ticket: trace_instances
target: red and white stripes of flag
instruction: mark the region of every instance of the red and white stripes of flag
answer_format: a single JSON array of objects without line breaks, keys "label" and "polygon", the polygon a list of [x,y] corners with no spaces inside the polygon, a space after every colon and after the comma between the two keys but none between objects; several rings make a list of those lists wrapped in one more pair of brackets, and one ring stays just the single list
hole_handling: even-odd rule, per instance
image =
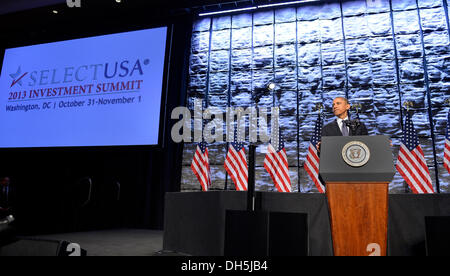
[{"label": "red and white stripes of flag", "polygon": [[444,166],[449,174],[450,172],[450,142],[449,138],[446,138],[445,140],[444,157]]},{"label": "red and white stripes of flag", "polygon": [[211,176],[209,163],[208,150],[205,142],[203,141],[197,145],[196,151],[191,164],[191,168],[196,176],[200,184],[203,191],[208,191],[211,186]]},{"label": "red and white stripes of flag", "polygon": [[323,123],[321,116],[320,111],[314,128],[314,132],[309,144],[308,153],[304,165],[306,171],[316,186],[320,193],[325,193],[325,186],[321,181],[319,177],[319,166],[320,160],[317,148],[317,144],[321,141],[321,135]]},{"label": "red and white stripes of flag", "polygon": [[449,111],[448,115],[446,131],[445,139],[444,154],[443,160],[444,164],[444,166],[449,174],[450,172],[450,113]]},{"label": "red and white stripes of flag", "polygon": [[292,192],[291,182],[290,180],[288,162],[285,147],[277,151],[271,144],[269,144],[267,153],[264,162],[264,167],[268,172],[272,179],[279,193],[280,192]]},{"label": "red and white stripes of flag", "polygon": [[434,193],[429,170],[425,159],[424,154],[419,142],[411,117],[407,111],[407,113],[403,130],[403,137],[396,165],[397,169],[409,186],[413,192],[417,194],[422,193]]},{"label": "red and white stripes of flag", "polygon": [[238,191],[246,191],[248,186],[248,169],[245,151],[244,145],[243,143],[244,139],[241,127],[240,126],[240,121],[238,121],[234,129],[233,142],[229,143],[228,150],[224,166],[227,172],[230,176],[235,185],[235,189]]},{"label": "red and white stripes of flag", "polygon": [[[279,126],[278,113],[274,114],[273,114],[275,118],[272,122],[272,128],[271,141],[268,146],[268,150],[266,154],[264,162],[264,166],[267,171],[271,177],[279,193],[280,192],[292,192],[291,182],[289,174],[289,170],[288,161],[284,144],[284,141],[281,135]],[[274,109],[273,113],[274,112],[278,112],[278,109]]]},{"label": "red and white stripes of flag", "polygon": [[[403,130],[403,138],[400,148],[396,166],[397,169],[414,193],[434,193],[434,189],[432,183],[429,170],[412,121],[410,116],[407,112],[405,123]],[[279,192],[292,192],[287,155],[282,136],[279,130],[278,120],[273,120],[272,131],[271,138],[265,158],[264,165]],[[245,151],[243,134],[241,128],[236,126],[234,132],[234,137],[233,142],[230,142],[224,166],[234,183],[237,191],[246,191],[248,183],[248,169]],[[317,149],[317,145],[320,141],[323,122],[320,113],[315,125],[314,133],[309,144],[308,153],[304,165],[306,171],[321,194],[325,192],[325,187],[320,180],[319,173],[319,168],[320,158]],[[192,170],[196,176],[201,186],[203,191],[208,191],[211,186],[211,176],[209,162],[207,143],[203,140],[202,142],[198,143],[191,166]],[[448,117],[445,141],[444,156],[443,160],[445,169],[450,173],[450,111]]]},{"label": "red and white stripes of flag", "polygon": [[224,166],[226,170],[230,176],[235,185],[235,189],[238,191],[246,191],[248,186],[248,168],[247,164],[245,151],[243,145],[235,145],[238,143],[230,143],[225,162]]}]

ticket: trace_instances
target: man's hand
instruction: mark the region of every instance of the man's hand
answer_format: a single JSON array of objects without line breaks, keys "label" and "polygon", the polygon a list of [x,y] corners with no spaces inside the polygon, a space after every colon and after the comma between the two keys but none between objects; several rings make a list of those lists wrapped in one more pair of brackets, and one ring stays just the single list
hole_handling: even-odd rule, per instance
[{"label": "man's hand", "polygon": [[316,144],[316,148],[318,152],[320,152],[320,148],[321,142],[319,142]]}]

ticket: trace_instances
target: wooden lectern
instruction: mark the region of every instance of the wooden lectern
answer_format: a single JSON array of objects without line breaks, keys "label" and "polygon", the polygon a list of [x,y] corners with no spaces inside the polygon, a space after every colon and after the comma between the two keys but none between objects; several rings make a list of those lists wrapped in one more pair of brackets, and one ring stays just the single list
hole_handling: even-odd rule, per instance
[{"label": "wooden lectern", "polygon": [[336,256],[363,256],[376,255],[385,256],[387,249],[388,196],[388,185],[392,181],[395,171],[390,143],[387,136],[349,136],[345,137],[337,136],[322,137],[319,173],[326,184],[326,192],[329,208],[334,254]]}]

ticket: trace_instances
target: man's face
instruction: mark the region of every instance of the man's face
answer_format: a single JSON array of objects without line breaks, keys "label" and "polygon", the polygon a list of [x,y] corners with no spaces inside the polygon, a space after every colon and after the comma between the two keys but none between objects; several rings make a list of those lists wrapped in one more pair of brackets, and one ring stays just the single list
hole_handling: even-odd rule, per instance
[{"label": "man's face", "polygon": [[347,116],[347,112],[350,108],[350,105],[342,98],[336,98],[333,100],[333,104],[332,106],[334,115],[338,117],[343,119]]}]

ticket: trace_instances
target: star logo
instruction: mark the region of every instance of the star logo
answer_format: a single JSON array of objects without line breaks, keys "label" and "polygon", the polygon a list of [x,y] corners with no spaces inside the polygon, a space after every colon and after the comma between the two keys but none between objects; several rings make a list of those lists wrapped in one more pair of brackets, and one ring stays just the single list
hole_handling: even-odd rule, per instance
[{"label": "star logo", "polygon": [[10,76],[13,80],[10,87],[11,88],[17,83],[19,83],[20,86],[22,86],[22,78],[29,72],[25,72],[25,73],[21,75],[21,67],[19,66],[17,71],[16,73],[10,74]]}]

